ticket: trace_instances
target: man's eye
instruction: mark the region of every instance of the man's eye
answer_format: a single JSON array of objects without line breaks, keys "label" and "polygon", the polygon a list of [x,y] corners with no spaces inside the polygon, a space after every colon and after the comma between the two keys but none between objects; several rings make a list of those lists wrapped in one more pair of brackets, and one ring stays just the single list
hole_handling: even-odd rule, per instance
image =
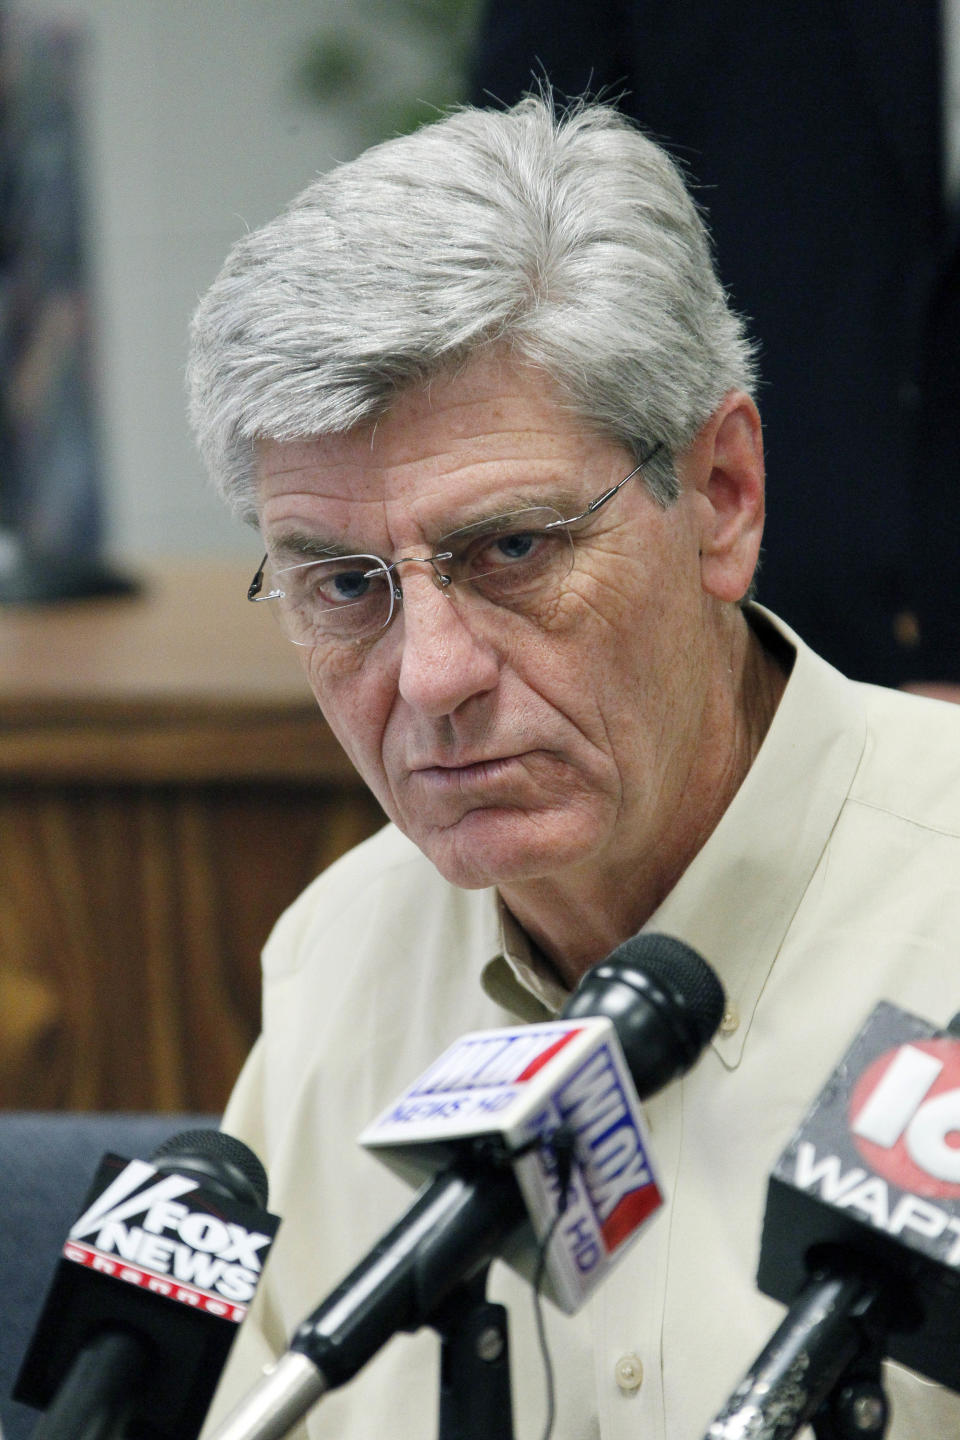
[{"label": "man's eye", "polygon": [[533,531],[519,531],[502,534],[491,534],[478,541],[469,558],[469,569],[477,575],[489,570],[513,566],[529,561],[537,556],[546,537]]},{"label": "man's eye", "polygon": [[534,549],[536,542],[536,536],[530,532],[522,532],[499,537],[496,543],[496,550],[507,560],[522,560],[528,558]]},{"label": "man's eye", "polygon": [[313,592],[319,603],[333,606],[354,604],[369,597],[378,583],[378,577],[360,568],[317,574],[313,588]]}]

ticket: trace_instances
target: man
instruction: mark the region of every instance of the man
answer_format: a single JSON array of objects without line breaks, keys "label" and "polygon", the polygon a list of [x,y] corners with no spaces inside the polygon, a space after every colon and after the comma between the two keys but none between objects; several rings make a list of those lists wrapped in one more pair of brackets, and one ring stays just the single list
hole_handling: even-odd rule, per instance
[{"label": "man", "polygon": [[[782,1314],[753,1288],[766,1174],[830,1068],[881,995],[944,1023],[957,1006],[953,939],[960,926],[960,715],[953,707],[848,683],[767,613],[745,604],[761,540],[764,465],[749,346],[716,281],[704,227],[669,158],[611,109],[587,106],[557,118],[548,99],[529,99],[505,114],[468,109],[321,177],[279,220],[239,242],[196,316],[191,367],[192,415],[209,468],[224,494],[259,527],[266,555],[249,595],[277,608],[327,719],[394,824],[324,874],[281,920],[264,953],[264,1032],[238,1085],[226,1122],[265,1159],[284,1227],[222,1388],[216,1415],[233,1405],[304,1317],[399,1213],[409,1196],[354,1143],[359,1130],[461,1032],[553,1014],[583,971],[640,928],[680,935],[715,965],[728,1005],[718,1038],[692,1072],[647,1107],[670,1204],[580,1316],[548,1315],[560,1438],[699,1435]],[[312,1436],[413,1436],[432,1430],[437,1378],[432,1334],[400,1338],[309,1417]],[[497,1265],[491,1292],[510,1306],[518,1435],[543,1426],[543,1380],[527,1286]],[[957,1425],[957,1399],[905,1373],[893,1375],[894,1440]]]}]

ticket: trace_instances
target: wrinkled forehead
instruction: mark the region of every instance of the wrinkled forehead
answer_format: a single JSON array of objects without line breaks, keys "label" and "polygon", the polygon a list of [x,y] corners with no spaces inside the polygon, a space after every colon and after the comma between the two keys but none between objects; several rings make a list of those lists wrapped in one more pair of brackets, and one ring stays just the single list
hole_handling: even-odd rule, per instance
[{"label": "wrinkled forehead", "polygon": [[259,519],[266,539],[272,546],[285,534],[318,532],[340,546],[348,539],[361,547],[411,543],[527,504],[548,503],[560,508],[576,503],[631,459],[624,448],[589,431],[561,402],[547,377],[528,368],[488,362],[474,364],[455,377],[405,393],[377,422],[342,433],[300,440],[259,440],[255,447]]}]

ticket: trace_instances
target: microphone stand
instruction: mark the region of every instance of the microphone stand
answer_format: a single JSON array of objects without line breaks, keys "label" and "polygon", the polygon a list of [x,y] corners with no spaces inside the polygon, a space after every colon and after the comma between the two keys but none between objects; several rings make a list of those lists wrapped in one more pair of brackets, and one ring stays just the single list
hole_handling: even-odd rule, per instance
[{"label": "microphone stand", "polygon": [[878,1287],[855,1270],[844,1273],[816,1271],[703,1438],[708,1440],[790,1440],[806,1423],[811,1425],[817,1440],[882,1440],[888,1425],[889,1407],[880,1379],[887,1327],[884,1299]]},{"label": "microphone stand", "polygon": [[890,1405],[881,1381],[882,1350],[878,1347],[851,1364],[841,1375],[833,1390],[810,1421],[816,1440],[881,1440],[886,1435],[890,1416]]},{"label": "microphone stand", "polygon": [[430,1323],[440,1336],[441,1348],[438,1440],[514,1440],[510,1378],[507,1308],[486,1300],[487,1265],[475,1276],[457,1286]]},{"label": "microphone stand", "polygon": [[[884,1440],[891,1412],[881,1378],[885,1328],[878,1316],[879,1296],[856,1277],[826,1282],[815,1276],[804,1298],[758,1358],[751,1373],[752,1389],[759,1395],[781,1394],[781,1405],[768,1408],[765,1428],[717,1430],[716,1435],[750,1434],[752,1440],[790,1440],[804,1423],[809,1423],[817,1440]],[[438,1440],[514,1440],[507,1310],[485,1298],[489,1266],[457,1287],[430,1324],[441,1338],[440,1395]],[[847,1317],[849,1339],[838,1332],[834,1306],[852,1294],[857,1295]],[[811,1393],[823,1396],[811,1414],[809,1404]],[[746,1416],[742,1403],[737,1403],[734,1424]],[[796,1405],[800,1388],[806,1392],[807,1406]],[[824,1375],[833,1377],[824,1395]],[[798,1382],[798,1370],[805,1372],[804,1382]]]}]

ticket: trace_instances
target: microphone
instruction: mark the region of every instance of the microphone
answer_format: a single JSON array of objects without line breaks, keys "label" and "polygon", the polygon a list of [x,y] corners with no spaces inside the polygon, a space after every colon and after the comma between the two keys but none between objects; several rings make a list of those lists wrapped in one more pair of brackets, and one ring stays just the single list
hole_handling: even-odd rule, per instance
[{"label": "microphone", "polygon": [[960,1388],[960,1150],[949,1139],[960,1131],[960,1039],[887,1002],[880,1002],[865,1022],[778,1161],[770,1177],[758,1269],[758,1288],[790,1306],[786,1317],[708,1430],[706,1440],[787,1440],[828,1405],[836,1418],[854,1403],[861,1408],[845,1433],[881,1435],[886,1427],[887,1403],[879,1384],[879,1361],[884,1355],[955,1391]]},{"label": "microphone", "polygon": [[46,1412],[35,1431],[37,1440],[107,1440],[128,1433],[147,1440],[195,1440],[226,1358],[257,1284],[279,1220],[267,1212],[267,1180],[259,1159],[241,1141],[217,1131],[193,1130],[176,1135],[159,1147],[147,1162],[108,1155],[102,1160],[79,1217],[71,1229],[12,1396]]},{"label": "microphone", "polygon": [[[419,1168],[433,1173],[398,1223],[298,1328],[287,1351],[216,1431],[210,1440],[278,1440],[329,1390],[345,1384],[398,1330],[413,1331],[433,1317],[462,1282],[476,1276],[504,1248],[512,1262],[531,1243],[525,1196],[534,1198],[531,1215],[544,1235],[565,1199],[555,1163],[544,1157],[560,1125],[574,1141],[581,1191],[572,1237],[572,1270],[577,1270],[578,1242],[616,1251],[663,1200],[652,1170],[635,1094],[649,1096],[692,1066],[718,1027],[725,1006],[721,982],[696,952],[672,937],[642,934],[631,938],[586,974],[557,1022],[480,1033],[458,1041],[361,1137],[365,1144],[386,1146],[383,1157],[403,1172],[417,1172],[411,1158],[421,1149]],[[540,1189],[522,1165],[533,1157],[541,1163]],[[583,1292],[574,1284],[566,1297],[572,1309]],[[553,1193],[548,1215],[543,1213],[543,1193]]]}]

